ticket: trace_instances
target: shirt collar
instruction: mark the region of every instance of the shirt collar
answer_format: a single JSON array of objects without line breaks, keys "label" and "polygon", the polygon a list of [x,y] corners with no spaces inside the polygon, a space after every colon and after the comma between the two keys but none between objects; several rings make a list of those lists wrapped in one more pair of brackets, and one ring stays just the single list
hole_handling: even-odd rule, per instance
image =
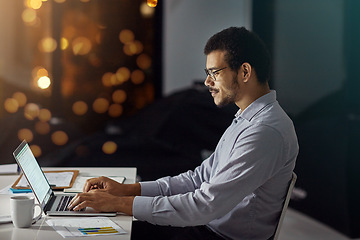
[{"label": "shirt collar", "polygon": [[253,102],[243,111],[240,108],[238,111],[235,115],[235,118],[243,118],[249,121],[262,109],[267,105],[272,103],[276,101],[276,92],[275,90],[271,90],[270,93],[264,95],[257,99]]}]

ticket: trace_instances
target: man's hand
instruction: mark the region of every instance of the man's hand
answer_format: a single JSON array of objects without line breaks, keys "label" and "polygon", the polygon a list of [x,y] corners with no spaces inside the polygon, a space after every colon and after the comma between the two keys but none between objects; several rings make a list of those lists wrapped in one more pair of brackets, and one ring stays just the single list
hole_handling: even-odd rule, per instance
[{"label": "man's hand", "polygon": [[100,191],[109,193],[116,196],[136,196],[141,194],[141,187],[139,183],[133,184],[123,184],[106,177],[102,176],[103,177],[88,179],[83,188],[83,192],[85,193],[90,191],[96,189]]},{"label": "man's hand", "polygon": [[90,190],[89,192],[77,194],[72,200],[69,205],[68,208],[73,210],[78,211],[84,208],[89,207],[93,208],[95,211],[102,212],[121,212],[132,216],[132,208],[134,196],[124,197],[119,197],[103,191],[101,190]]}]

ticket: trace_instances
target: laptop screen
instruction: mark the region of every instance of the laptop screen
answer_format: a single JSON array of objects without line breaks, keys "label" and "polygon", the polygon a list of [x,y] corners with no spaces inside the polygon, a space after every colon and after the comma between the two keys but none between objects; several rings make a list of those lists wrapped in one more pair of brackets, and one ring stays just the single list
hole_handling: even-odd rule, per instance
[{"label": "laptop screen", "polygon": [[43,206],[46,204],[49,199],[52,192],[51,188],[45,176],[33,154],[28,144],[24,140],[14,152],[14,156],[32,188],[32,189],[40,204]]}]

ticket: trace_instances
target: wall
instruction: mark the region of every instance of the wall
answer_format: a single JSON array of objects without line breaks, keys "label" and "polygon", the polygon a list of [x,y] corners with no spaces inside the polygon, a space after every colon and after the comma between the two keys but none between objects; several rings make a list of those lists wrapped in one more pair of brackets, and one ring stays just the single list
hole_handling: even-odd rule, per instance
[{"label": "wall", "polygon": [[281,0],[276,0],[275,5],[274,24],[275,28],[274,37],[274,75],[273,79],[275,83],[274,87],[278,90],[278,98],[283,107],[292,115],[298,115],[312,104],[341,88],[345,77],[343,45],[343,35],[344,15],[343,0],[337,0],[328,1],[316,0],[293,1]]},{"label": "wall", "polygon": [[359,154],[360,120],[359,75],[358,71],[359,61],[359,41],[360,31],[358,26],[360,5],[358,0],[333,0],[329,1],[317,0],[290,1],[285,0],[275,0],[274,19],[274,70],[273,79],[274,86],[278,93],[278,99],[280,103],[293,119],[298,136],[300,149],[295,170],[298,175],[296,186],[307,194],[304,199],[291,201],[290,206],[328,225],[352,238],[360,238],[360,212],[359,199],[360,195]]},{"label": "wall", "polygon": [[203,49],[209,37],[225,28],[232,26],[244,26],[251,29],[251,0],[227,0],[223,1],[213,0],[164,0],[163,29],[163,94],[167,95],[182,88],[190,86],[194,80],[205,80],[205,75],[204,70],[206,62],[206,58],[203,53]]}]

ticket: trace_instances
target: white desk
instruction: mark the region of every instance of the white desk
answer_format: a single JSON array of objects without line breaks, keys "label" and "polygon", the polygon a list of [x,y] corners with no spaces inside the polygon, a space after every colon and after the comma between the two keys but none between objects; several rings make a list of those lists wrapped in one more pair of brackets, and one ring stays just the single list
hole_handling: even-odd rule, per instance
[{"label": "white desk", "polygon": [[[39,240],[58,240],[65,239],[51,227],[47,225],[45,221],[51,218],[57,218],[43,215],[43,217],[35,224],[28,228],[22,229],[14,228],[12,223],[0,224],[0,240],[32,240],[34,239]],[[85,168],[81,167],[77,168],[64,168],[61,167],[57,168],[42,168],[45,170],[60,170],[75,169],[80,170],[79,175],[94,176],[92,175],[101,176],[99,175],[108,176],[125,176],[126,180],[125,183],[135,183],[136,175],[136,168]],[[118,240],[130,240],[132,221],[133,217],[129,216],[118,215],[118,216],[109,218],[115,222],[125,230],[128,234],[120,235],[106,236],[107,240],[117,239]],[[10,195],[0,195],[0,216],[10,215]],[[18,178],[18,175],[0,175],[0,190],[11,184]],[[105,238],[102,236],[97,237],[91,237],[88,239],[97,240],[103,239]],[[73,238],[65,238],[68,239],[85,239],[82,237],[75,237]]]}]

